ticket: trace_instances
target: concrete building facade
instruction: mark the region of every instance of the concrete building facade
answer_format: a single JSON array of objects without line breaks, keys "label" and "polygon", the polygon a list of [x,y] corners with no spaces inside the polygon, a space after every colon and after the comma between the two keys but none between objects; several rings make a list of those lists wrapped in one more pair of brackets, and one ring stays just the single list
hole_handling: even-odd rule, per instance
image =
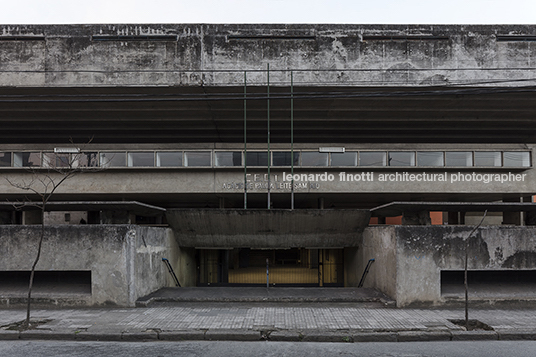
[{"label": "concrete building facade", "polygon": [[[90,271],[91,293],[80,300],[89,305],[111,302],[129,306],[141,295],[174,283],[161,259],[169,259],[183,286],[266,284],[266,264],[272,270],[271,285],[328,286],[358,286],[368,260],[375,259],[365,284],[387,293],[402,306],[415,303],[441,304],[458,299],[460,261],[450,257],[463,249],[458,240],[480,221],[484,210],[490,210],[477,235],[481,252],[472,266],[474,281],[486,287],[477,295],[484,300],[496,298],[488,273],[497,277],[495,284],[504,284],[513,277],[525,286],[536,266],[531,258],[530,232],[535,221],[531,202],[536,186],[533,158],[536,144],[535,87],[536,26],[258,25],[154,25],[66,25],[56,26],[2,25],[0,33],[0,146],[0,199],[11,203],[38,199],[12,184],[29,181],[37,175],[60,177],[56,171],[70,163],[83,172],[64,182],[55,193],[46,220],[48,228],[71,251],[82,249],[72,243],[65,224],[83,225],[77,245],[88,239],[105,243],[99,229],[136,231],[143,228],[123,225],[150,225],[162,238],[152,252],[148,243],[125,240],[120,250],[101,245],[102,254],[74,265],[58,257],[48,257],[38,268],[42,271],[64,271],[76,281],[76,271]],[[1,259],[0,272],[11,287],[28,270],[29,262],[15,259],[32,242],[17,243],[28,225],[41,223],[39,211],[17,210],[16,203],[0,207],[0,222],[7,226],[0,251],[14,259]],[[126,261],[117,293],[100,271],[113,251],[137,251],[116,257]],[[374,208],[394,202],[405,202],[398,211]],[[392,216],[401,216],[402,226],[386,226]],[[471,203],[513,203],[509,206],[475,206]],[[131,274],[132,269],[142,269],[147,275]],[[50,275],[45,281],[68,279]],[[457,207],[444,207],[441,203],[457,203]],[[127,265],[135,259],[140,268]]]}]

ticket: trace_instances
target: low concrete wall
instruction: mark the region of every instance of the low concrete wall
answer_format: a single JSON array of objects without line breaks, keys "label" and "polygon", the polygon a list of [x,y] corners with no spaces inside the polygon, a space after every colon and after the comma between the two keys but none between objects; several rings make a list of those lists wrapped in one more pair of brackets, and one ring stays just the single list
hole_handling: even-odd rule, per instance
[{"label": "low concrete wall", "polygon": [[358,270],[361,275],[364,271],[369,259],[375,259],[371,266],[364,283],[364,287],[373,287],[385,293],[394,299],[397,299],[396,278],[397,271],[396,240],[395,232],[397,226],[376,226],[366,228],[363,234],[363,237],[358,254],[359,258]]},{"label": "low concrete wall", "polygon": [[[161,258],[169,258],[175,269],[179,267],[179,250],[171,230],[167,228],[143,227],[128,225],[63,225],[46,227],[41,257],[36,269],[40,271],[91,271],[91,294],[79,295],[71,301],[86,305],[108,305],[133,306],[138,297],[145,295],[161,287],[174,285]],[[41,226],[0,226],[0,271],[29,271],[36,255]],[[69,294],[61,296],[66,302]],[[0,286],[0,296],[4,295]]]},{"label": "low concrete wall", "polygon": [[242,210],[231,209],[227,210],[211,209],[177,209],[167,210],[166,216],[172,228],[181,247],[228,248],[288,248],[292,247],[327,248],[356,247],[363,230],[368,224],[371,213],[367,210]]},{"label": "low concrete wall", "polygon": [[[377,226],[367,228],[364,233],[360,253],[362,266],[370,258],[377,259],[371,269],[365,286],[377,288],[395,299],[399,307],[415,304],[441,304],[445,302],[441,295],[441,270],[464,270],[465,245],[464,240],[475,226]],[[478,228],[469,241],[468,266],[470,270],[523,270],[536,269],[536,227],[490,226]]]}]

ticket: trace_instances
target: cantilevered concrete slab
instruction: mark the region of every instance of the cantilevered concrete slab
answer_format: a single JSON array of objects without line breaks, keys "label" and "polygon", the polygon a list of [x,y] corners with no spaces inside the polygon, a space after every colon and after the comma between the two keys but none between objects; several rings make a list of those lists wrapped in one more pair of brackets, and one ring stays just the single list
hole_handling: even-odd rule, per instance
[{"label": "cantilevered concrete slab", "polygon": [[370,214],[368,210],[240,210],[232,209],[228,210],[208,209],[203,210],[175,209],[168,209],[166,213],[167,220],[173,229],[180,246],[185,247],[210,248],[250,248],[257,249],[268,248],[272,249],[297,247],[312,248],[331,248],[356,247],[360,236],[369,222]]}]

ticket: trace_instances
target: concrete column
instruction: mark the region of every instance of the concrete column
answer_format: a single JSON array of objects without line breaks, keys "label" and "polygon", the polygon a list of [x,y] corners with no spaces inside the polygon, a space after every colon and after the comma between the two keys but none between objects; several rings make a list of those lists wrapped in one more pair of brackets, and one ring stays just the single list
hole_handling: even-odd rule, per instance
[{"label": "concrete column", "polygon": [[344,250],[344,287],[357,287],[359,283],[360,279],[359,272],[359,254],[358,256],[359,248],[357,247],[345,247]]}]

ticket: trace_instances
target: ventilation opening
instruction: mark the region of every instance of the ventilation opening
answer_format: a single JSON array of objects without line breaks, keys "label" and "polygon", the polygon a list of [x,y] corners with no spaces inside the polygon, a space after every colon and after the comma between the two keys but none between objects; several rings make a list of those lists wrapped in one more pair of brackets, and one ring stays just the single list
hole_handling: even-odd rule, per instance
[{"label": "ventilation opening", "polygon": [[111,35],[92,35],[92,41],[177,41],[177,35],[115,35],[117,36]]},{"label": "ventilation opening", "polygon": [[[468,271],[468,280],[469,294],[470,298],[516,298],[516,299],[529,297],[536,298],[536,270],[488,270],[484,271]],[[441,294],[445,297],[463,297],[465,293],[464,280],[464,270],[457,271],[441,271]]]},{"label": "ventilation opening", "polygon": [[496,37],[496,41],[499,42],[536,42],[536,36],[524,35],[499,35],[497,36]]},{"label": "ventilation opening", "polygon": [[301,36],[299,35],[295,36],[287,35],[289,36],[283,35],[231,35],[227,36],[228,40],[316,40],[315,36]]},{"label": "ventilation opening", "polygon": [[19,36],[0,36],[0,41],[43,41],[45,40],[45,36],[25,35],[21,35]]},{"label": "ventilation opening", "polygon": [[[32,295],[36,297],[40,296],[84,294],[91,294],[91,271],[35,271],[34,280],[32,291]],[[0,295],[5,296],[23,296],[27,294],[30,274],[30,271],[0,271]]]},{"label": "ventilation opening", "polygon": [[450,37],[444,36],[420,36],[416,35],[404,36],[397,35],[393,36],[377,35],[364,35],[362,39],[364,41],[448,41]]}]

